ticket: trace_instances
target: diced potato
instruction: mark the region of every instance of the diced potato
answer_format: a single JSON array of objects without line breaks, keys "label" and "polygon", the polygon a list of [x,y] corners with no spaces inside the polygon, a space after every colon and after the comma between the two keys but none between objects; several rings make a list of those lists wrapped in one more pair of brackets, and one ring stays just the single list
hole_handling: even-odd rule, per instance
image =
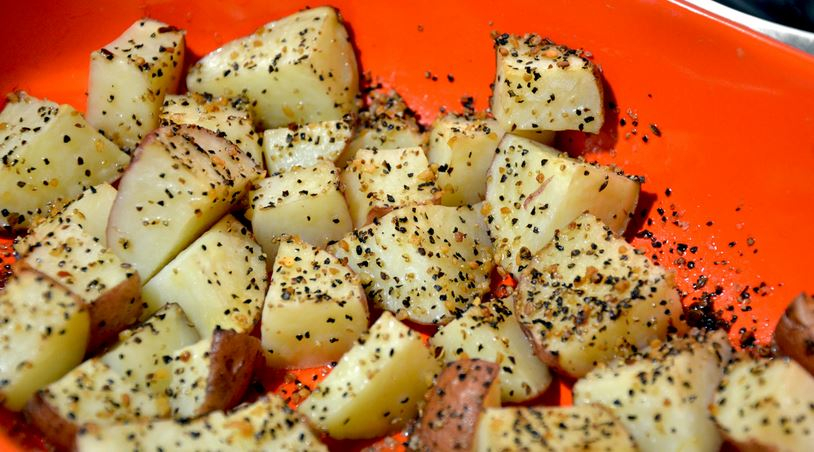
[{"label": "diced potato", "polygon": [[350,161],[354,159],[357,152],[362,149],[396,149],[425,146],[427,138],[416,118],[415,112],[409,109],[400,95],[394,91],[376,90],[368,94],[370,104],[367,108],[359,113],[359,125],[354,138],[344,150],[336,163],[339,168],[344,168]]},{"label": "diced potato", "polygon": [[370,438],[382,435],[402,427],[416,415],[419,404],[439,370],[439,365],[416,332],[400,322],[389,312],[384,312],[372,327],[367,335],[362,337],[352,349],[345,354],[331,372],[314,390],[298,409],[315,426],[335,438]]},{"label": "diced potato", "polygon": [[213,131],[236,145],[253,159],[258,165],[262,164],[262,152],[260,144],[261,136],[255,131],[253,118],[246,100],[241,98],[232,99],[213,96],[207,93],[189,93],[182,95],[166,95],[160,113],[160,125],[165,126],[172,124],[181,124],[196,125]]},{"label": "diced potato", "polygon": [[689,336],[662,343],[631,359],[596,368],[574,385],[574,405],[601,404],[613,412],[633,437],[640,452],[679,451],[718,452],[723,440],[708,411],[723,372],[723,368],[733,352],[724,333]]},{"label": "diced potato", "polygon": [[330,241],[339,239],[352,230],[352,224],[346,201],[340,189],[340,183],[336,168],[328,162],[321,162],[314,166],[305,168],[295,168],[259,181],[255,189],[250,195],[250,209],[245,216],[250,219],[255,236],[266,254],[272,258],[276,255],[279,238],[284,235],[298,235],[303,241],[318,246],[324,246]]},{"label": "diced potato", "polygon": [[419,146],[414,148],[378,150],[360,150],[341,174],[341,178],[355,228],[359,228],[397,208],[416,205],[433,204],[439,199],[435,173],[431,168],[424,152]]},{"label": "diced potato", "polygon": [[367,301],[359,278],[331,254],[293,238],[288,238],[280,244],[272,272],[271,283],[264,304],[261,330],[263,346],[268,352],[267,361],[272,367],[304,368],[322,365],[337,361],[367,329],[368,323]]},{"label": "diced potato", "polygon": [[149,423],[132,423],[100,428],[88,428],[80,432],[75,447],[80,452],[106,452],[127,447],[143,450],[163,450],[171,445],[173,451],[213,451],[234,450],[312,452],[328,452],[326,448],[297,414],[290,410],[283,399],[273,394],[268,394],[251,404],[243,406],[230,413],[214,412],[207,416],[191,421],[162,420]]},{"label": "diced potato", "polygon": [[39,273],[27,268],[19,268],[0,293],[0,403],[6,408],[14,411],[20,410],[37,390],[58,379],[81,362],[86,350],[90,335],[90,321],[88,312],[81,300],[54,281]]},{"label": "diced potato", "polygon": [[723,435],[741,450],[790,452],[810,450],[814,440],[814,382],[814,377],[793,360],[778,358],[771,360],[755,360],[742,356],[727,367],[710,410]]},{"label": "diced potato", "polygon": [[508,133],[502,140],[489,172],[484,210],[496,248],[499,264],[516,276],[528,263],[530,257],[549,243],[557,230],[565,227],[585,211],[589,212],[601,219],[615,234],[623,233],[638,201],[640,183],[616,172],[612,168],[593,165],[571,158],[549,147]]},{"label": "diced potato", "polygon": [[535,257],[530,266],[521,276],[515,291],[517,316],[541,359],[548,365],[569,376],[582,377],[599,363],[641,350],[654,340],[664,338],[668,332],[683,329],[681,318],[683,312],[672,274],[651,262],[645,255],[614,235],[613,231],[592,215],[584,214],[554,235],[554,240]]},{"label": "diced potato", "polygon": [[504,34],[496,38],[497,71],[491,102],[491,110],[505,130],[537,131],[576,130],[595,133],[600,130],[604,120],[602,80],[598,67],[589,60],[582,51],[560,46],[535,34],[520,36]]},{"label": "diced potato", "polygon": [[436,120],[430,131],[428,157],[430,163],[437,165],[437,184],[442,190],[441,204],[448,206],[473,205],[483,200],[485,196],[487,172],[495,156],[495,151],[504,133],[494,119],[469,117],[448,114]]},{"label": "diced potato", "polygon": [[136,148],[140,141],[159,125],[159,114],[165,95],[175,92],[182,73],[185,47],[185,32],[162,22],[145,18],[135,22],[120,36],[101,49],[92,53],[88,89],[87,114],[88,122],[129,153]]},{"label": "diced potato", "polygon": [[347,114],[355,114],[358,89],[358,71],[356,59],[346,31],[336,11],[330,7],[318,7],[299,12],[265,25],[254,34],[230,42],[204,57],[189,70],[186,81],[189,90],[229,97],[245,96],[251,101],[258,119],[264,128],[284,127],[291,123],[299,124],[342,119]]},{"label": "diced potato", "polygon": [[551,382],[551,376],[548,368],[535,354],[512,311],[511,300],[494,299],[490,302],[472,306],[458,318],[440,328],[430,341],[431,345],[436,348],[436,356],[440,356],[443,361],[449,363],[466,357],[477,358],[498,364],[500,370],[501,398],[504,402],[520,402],[529,400],[543,393]]},{"label": "diced potato", "polygon": [[260,318],[263,300],[268,286],[268,278],[266,272],[266,258],[246,227],[231,215],[227,215],[184,250],[144,286],[142,293],[143,300],[146,305],[145,313],[149,314],[170,303],[178,303],[203,337],[209,337],[216,328],[231,329],[241,333],[250,332]]},{"label": "diced potato", "polygon": [[475,438],[475,446],[473,450],[477,452],[498,451],[533,450],[563,452],[577,451],[598,452],[602,451],[633,452],[637,451],[636,446],[623,426],[609,411],[599,406],[581,406],[577,407],[509,407],[489,409],[482,415]]},{"label": "diced potato", "polygon": [[108,182],[84,190],[80,196],[60,210],[32,227],[26,235],[15,238],[14,246],[15,252],[19,255],[28,254],[32,247],[43,241],[50,230],[57,224],[73,223],[79,225],[85,233],[91,237],[102,246],[106,246],[106,226],[117,192]]},{"label": "diced potato", "polygon": [[436,451],[471,450],[475,431],[482,413],[487,408],[500,407],[500,381],[498,377],[498,365],[492,362],[466,359],[449,364],[439,376],[435,385],[427,394],[427,402],[424,408],[414,436],[417,444],[410,449],[428,452]]},{"label": "diced potato", "polygon": [[144,140],[136,152],[132,163],[120,181],[118,194],[110,215],[107,231],[107,245],[124,261],[134,265],[144,284],[179,252],[232,208],[240,203],[250,187],[251,182],[262,175],[252,158],[238,148],[208,130],[194,126],[174,125],[158,129]]},{"label": "diced potato", "polygon": [[143,308],[140,298],[140,281],[137,273],[108,249],[103,247],[77,223],[52,224],[42,224],[38,229],[45,238],[33,245],[28,254],[21,256],[20,263],[36,270],[56,281],[81,298],[86,306],[90,316],[90,338],[87,348],[88,353],[117,338],[118,333],[137,321],[142,312]]},{"label": "diced potato", "polygon": [[351,128],[346,121],[324,121],[291,128],[287,127],[265,130],[263,136],[263,151],[267,168],[270,173],[282,172],[298,166],[303,167],[313,166],[322,161],[335,162],[352,136]]},{"label": "diced potato", "polygon": [[68,105],[61,105],[45,100],[36,99],[21,91],[9,96],[8,101],[0,114],[0,227],[9,230],[20,230],[28,227],[36,216],[47,216],[54,207],[58,207],[78,196],[89,187],[117,179],[129,161],[129,157],[87,123],[81,114]]},{"label": "diced potato", "polygon": [[352,232],[328,249],[359,275],[369,299],[381,307],[418,323],[429,324],[447,323],[464,310],[475,300],[489,291],[493,261],[491,242],[482,218],[478,212],[468,207],[457,208],[433,205],[399,208],[362,229]]},{"label": "diced potato", "polygon": [[814,376],[814,298],[802,292],[789,305],[777,324],[774,333],[774,339],[779,352],[794,359],[810,373]]}]

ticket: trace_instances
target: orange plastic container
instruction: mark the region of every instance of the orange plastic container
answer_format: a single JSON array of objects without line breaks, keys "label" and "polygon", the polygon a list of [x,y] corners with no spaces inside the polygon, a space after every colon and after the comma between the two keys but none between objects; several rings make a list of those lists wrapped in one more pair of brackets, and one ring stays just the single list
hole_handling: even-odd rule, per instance
[{"label": "orange plastic container", "polygon": [[[560,137],[559,146],[593,160],[613,162],[628,172],[646,176],[639,217],[628,233],[635,244],[648,250],[662,265],[675,269],[687,305],[706,300],[737,320],[730,336],[735,340],[766,342],[787,302],[798,292],[814,289],[814,281],[806,269],[814,255],[814,240],[810,237],[814,216],[814,58],[677,1],[614,0],[590,1],[548,0],[544,2],[475,0],[382,2],[333,0],[351,30],[363,71],[385,85],[397,88],[428,124],[442,108],[459,110],[461,96],[474,95],[476,108],[486,108],[495,66],[489,31],[536,32],[570,46],[588,49],[602,68],[615,110],[601,136],[586,139],[578,134]],[[250,33],[261,25],[302,8],[327,2],[247,0],[225,1],[125,0],[105,3],[74,0],[33,0],[3,3],[5,21],[0,42],[0,91],[19,89],[84,109],[89,53],[113,39],[135,19],[149,15],[187,30],[189,60],[194,60],[231,39]],[[553,399],[567,404],[570,394],[557,386]],[[0,451],[17,449],[0,433]]]}]

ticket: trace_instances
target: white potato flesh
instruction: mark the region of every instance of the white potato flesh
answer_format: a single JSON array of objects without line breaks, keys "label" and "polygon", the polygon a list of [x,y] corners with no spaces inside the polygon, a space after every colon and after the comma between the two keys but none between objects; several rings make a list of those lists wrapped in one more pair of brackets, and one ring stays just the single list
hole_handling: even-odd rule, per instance
[{"label": "white potato flesh", "polygon": [[299,126],[295,128],[285,127],[265,130],[263,136],[263,151],[267,168],[270,173],[282,172],[298,166],[307,167],[315,165],[321,161],[335,162],[345,148],[353,133],[352,128],[344,121],[324,121]]},{"label": "white potato flesh", "polygon": [[396,208],[416,205],[433,204],[437,202],[439,191],[435,181],[436,177],[422,148],[414,148],[374,150],[363,149],[356,153],[355,157],[343,171],[340,178],[344,186],[344,190],[355,228],[360,228]]},{"label": "white potato flesh", "polygon": [[42,241],[55,224],[75,224],[102,246],[106,246],[106,226],[117,192],[108,182],[87,189],[77,198],[58,212],[32,227],[26,235],[15,239],[14,248],[18,255],[25,255],[30,251],[31,247]]},{"label": "white potato flesh", "polygon": [[443,190],[440,204],[448,206],[473,205],[485,198],[487,173],[495,155],[495,151],[504,133],[495,120],[487,118],[471,118],[450,114],[442,117],[434,123],[430,132],[428,156],[429,162],[437,166],[437,184]]},{"label": "white potato flesh", "polygon": [[87,107],[87,121],[128,153],[134,150],[141,140],[159,125],[159,114],[166,94],[175,93],[182,74],[185,45],[185,32],[162,22],[150,19],[140,19],[132,24],[124,33],[101,49],[91,53]]},{"label": "white potato flesh", "polygon": [[417,415],[419,403],[441,369],[439,364],[422,341],[419,334],[400,322],[390,312],[384,312],[372,327],[367,335],[362,337],[353,348],[344,355],[326,378],[320,382],[308,398],[299,406],[298,411],[306,416],[311,423],[334,438],[371,438],[391,432],[403,426]]},{"label": "white potato flesh", "polygon": [[484,208],[492,237],[495,241],[498,263],[516,276],[527,264],[527,260],[550,242],[557,230],[563,228],[586,211],[598,217],[617,234],[623,233],[635,209],[641,184],[608,167],[592,165],[572,158],[549,147],[508,133],[500,142],[499,150],[489,170]]},{"label": "white potato flesh", "polygon": [[683,311],[672,273],[652,263],[642,251],[637,250],[620,238],[593,215],[584,214],[555,235],[553,242],[536,255],[528,269],[521,275],[515,293],[515,307],[518,318],[540,357],[550,366],[569,376],[582,377],[598,364],[642,350],[655,339],[662,339],[671,331],[678,331],[684,328],[681,318]]},{"label": "white potato flesh", "polygon": [[49,215],[52,209],[60,207],[91,187],[117,179],[131,158],[88,124],[81,114],[68,105],[59,105],[51,101],[37,99],[19,91],[11,95],[0,115],[0,228],[11,230],[20,230],[28,227],[36,217]]},{"label": "white potato flesh", "polygon": [[189,90],[229,97],[245,96],[251,101],[258,120],[265,129],[291,125],[341,119],[348,114],[356,114],[355,98],[358,92],[358,71],[356,59],[347,32],[336,11],[330,7],[318,7],[301,11],[261,27],[256,33],[233,41],[205,56],[189,70],[186,81]]},{"label": "white potato flesh", "polygon": [[709,414],[708,407],[712,402],[725,365],[733,352],[724,333],[678,338],[659,344],[628,360],[596,368],[575,384],[573,392],[575,405],[601,404],[613,412],[631,435],[640,452],[680,451],[717,452],[721,447],[722,439],[714,422]]},{"label": "white potato flesh", "polygon": [[206,129],[185,125],[174,125],[160,128],[146,138],[136,151],[133,161],[120,181],[118,193],[111,212],[107,228],[107,244],[124,261],[133,265],[139,273],[143,285],[177,254],[231,209],[240,204],[250,187],[251,182],[261,176],[260,170],[249,156],[237,147]]},{"label": "white potato flesh", "polygon": [[341,191],[338,172],[332,163],[321,162],[314,166],[303,168],[295,168],[259,181],[250,195],[250,209],[246,215],[250,219],[255,236],[266,254],[272,258],[276,255],[277,242],[282,235],[297,235],[304,241],[316,246],[324,246],[330,241],[339,239],[352,230],[352,223],[347,204]]},{"label": "white potato flesh", "polygon": [[81,362],[89,340],[90,318],[81,300],[47,277],[32,270],[22,269],[9,279],[0,294],[0,404],[13,411],[20,410],[36,391],[61,377]]},{"label": "white potato flesh", "polygon": [[184,311],[202,337],[210,337],[216,327],[233,330],[240,333],[250,332],[260,317],[263,301],[268,285],[266,270],[266,258],[246,227],[231,215],[227,215],[184,250],[143,287],[142,298],[146,305],[145,313],[149,314],[170,303],[177,303]]},{"label": "white potato flesh", "polygon": [[734,361],[726,368],[724,376],[717,391],[711,412],[723,435],[743,450],[753,450],[785,452],[808,451],[814,443],[814,377],[795,361],[785,358],[776,358],[772,360],[755,360],[744,356]]},{"label": "white potato flesh", "polygon": [[264,349],[268,351],[267,361],[272,367],[303,368],[318,366],[337,361],[367,329],[368,323],[367,301],[359,278],[331,254],[293,238],[289,238],[281,243],[273,266],[270,286],[263,309],[261,334]]},{"label": "white potato flesh", "polygon": [[546,145],[553,146],[555,142],[556,136],[556,131],[534,130],[522,130],[516,129],[510,133],[514,135],[529,139]]},{"label": "white potato flesh", "polygon": [[207,338],[176,351],[171,355],[172,359],[169,365],[169,369],[171,376],[171,381],[168,388],[172,410],[172,417],[178,419],[189,419],[199,415],[206,399],[211,366],[210,353],[212,346],[212,340]]},{"label": "white potato flesh", "polygon": [[166,95],[160,113],[160,125],[181,124],[196,125],[211,130],[236,145],[253,159],[258,165],[262,163],[261,136],[255,131],[253,117],[246,100],[241,98],[233,99],[213,96],[207,93],[189,93],[182,95]]},{"label": "white potato flesh", "polygon": [[473,450],[477,452],[489,452],[522,450],[568,452],[572,451],[609,452],[638,451],[622,423],[608,411],[600,406],[570,407],[508,407],[487,409],[481,417],[475,436],[475,445]]},{"label": "white potato flesh", "polygon": [[359,275],[369,299],[375,304],[404,318],[423,324],[446,324],[464,310],[474,301],[489,291],[491,271],[494,265],[491,244],[483,219],[478,212],[468,207],[457,208],[433,205],[399,208],[371,224],[349,234],[328,249]]},{"label": "white potato flesh", "polygon": [[576,130],[595,133],[601,129],[604,120],[602,80],[599,70],[582,52],[559,46],[534,34],[516,36],[503,34],[496,38],[497,71],[491,102],[491,110],[504,129],[511,132],[515,130],[536,131]]},{"label": "white potato flesh", "polygon": [[430,341],[431,345],[436,348],[436,356],[440,356],[445,363],[450,363],[467,357],[480,359],[496,363],[499,369],[501,396],[502,402],[520,402],[529,400],[543,393],[551,382],[551,376],[548,368],[535,354],[512,311],[511,300],[494,299],[490,302],[472,306],[458,318],[440,328]]},{"label": "white potato flesh", "polygon": [[289,409],[283,399],[273,394],[269,394],[252,403],[241,407],[227,414],[219,411],[191,421],[160,420],[147,423],[132,423],[84,429],[79,432],[76,447],[79,452],[106,452],[126,447],[138,450],[163,450],[169,447],[178,452],[237,450],[311,452],[328,452],[326,448],[300,417]]}]

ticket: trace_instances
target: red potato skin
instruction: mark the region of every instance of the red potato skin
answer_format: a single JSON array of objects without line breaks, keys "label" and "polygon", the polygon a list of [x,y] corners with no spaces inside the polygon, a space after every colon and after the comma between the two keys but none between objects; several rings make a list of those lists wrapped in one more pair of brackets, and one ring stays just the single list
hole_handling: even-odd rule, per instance
[{"label": "red potato skin", "polygon": [[69,451],[75,449],[75,439],[78,432],[78,426],[72,422],[60,416],[58,412],[51,407],[38,392],[28,403],[23,412],[27,421],[31,424],[58,450],[64,450]]},{"label": "red potato skin", "polygon": [[774,338],[779,351],[795,360],[811,374],[814,375],[814,298],[805,294],[800,294],[789,306],[780,320],[775,330]]},{"label": "red potato skin", "polygon": [[500,402],[498,377],[499,369],[497,364],[477,359],[467,359],[450,363],[438,378],[435,385],[426,396],[427,401],[415,433],[417,444],[416,449],[420,451],[468,451],[472,449],[474,435],[482,412],[487,408],[499,406]]},{"label": "red potato skin", "polygon": [[244,334],[237,333],[231,330],[216,330],[213,336],[210,352],[211,367],[207,383],[207,396],[196,414],[204,415],[216,410],[227,410],[239,404],[248,388],[255,373],[255,369],[259,369],[265,360],[260,342],[257,338]]},{"label": "red potato skin", "polygon": [[136,323],[140,317],[144,307],[141,301],[141,281],[139,276],[134,270],[126,280],[115,287],[107,291],[101,296],[87,305],[90,317],[90,338],[86,355],[90,356],[104,346],[116,341],[120,332]]}]

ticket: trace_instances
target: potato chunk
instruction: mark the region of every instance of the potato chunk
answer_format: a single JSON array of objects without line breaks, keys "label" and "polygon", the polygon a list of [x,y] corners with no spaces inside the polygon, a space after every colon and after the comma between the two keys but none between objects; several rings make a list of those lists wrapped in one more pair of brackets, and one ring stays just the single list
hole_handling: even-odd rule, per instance
[{"label": "potato chunk", "polygon": [[189,93],[182,95],[166,95],[160,113],[160,125],[165,126],[172,124],[181,124],[196,125],[211,130],[237,146],[252,158],[258,165],[262,165],[262,152],[260,144],[261,138],[254,128],[253,116],[245,99],[217,97],[207,93]]},{"label": "potato chunk", "polygon": [[479,213],[468,207],[457,208],[433,205],[399,208],[362,229],[352,232],[328,249],[359,275],[369,299],[381,307],[416,322],[426,324],[447,323],[464,310],[476,299],[488,292],[490,281],[489,276],[493,266],[490,241],[482,218]]},{"label": "potato chunk", "polygon": [[495,150],[504,134],[495,119],[468,117],[449,114],[436,120],[430,132],[428,158],[431,164],[438,165],[437,176],[437,184],[442,190],[441,204],[449,206],[474,205],[485,198],[487,173],[495,155]]},{"label": "potato chunk", "polygon": [[632,436],[641,452],[679,451],[718,452],[723,440],[708,412],[708,406],[712,403],[716,388],[723,374],[723,368],[733,352],[724,333],[705,335],[696,334],[662,343],[631,359],[596,368],[574,385],[574,405],[602,404],[614,413]]},{"label": "potato chunk", "polygon": [[475,438],[475,446],[473,450],[479,452],[496,451],[537,450],[569,452],[578,450],[596,452],[604,451],[633,452],[638,450],[624,427],[609,411],[599,406],[581,406],[579,407],[509,407],[488,409],[481,418]]},{"label": "potato chunk", "polygon": [[438,188],[435,182],[435,175],[422,149],[418,147],[412,148],[379,150],[360,150],[342,173],[341,178],[355,228],[360,228],[377,218],[397,208],[415,205],[432,204],[437,201]]},{"label": "potato chunk", "polygon": [[814,298],[803,293],[794,299],[788,307],[775,328],[774,339],[780,352],[794,359],[810,373],[814,376]]},{"label": "potato chunk", "polygon": [[742,450],[793,452],[810,450],[814,440],[814,378],[801,366],[792,360],[779,358],[772,360],[756,360],[741,356],[727,367],[715,397],[711,412],[723,435]]},{"label": "potato chunk", "polygon": [[557,230],[565,227],[585,211],[589,212],[601,219],[615,234],[623,233],[638,201],[639,183],[607,167],[593,165],[573,159],[547,146],[508,134],[501,141],[497,154],[489,170],[485,206],[490,232],[495,242],[499,264],[516,276],[528,263],[530,257],[549,243]]},{"label": "potato chunk", "polygon": [[162,22],[145,18],[135,22],[120,36],[101,49],[92,53],[88,89],[87,114],[88,122],[130,154],[149,132],[158,127],[160,109],[166,95],[175,92],[182,73],[185,45],[185,32]]},{"label": "potato chunk", "polygon": [[382,435],[402,427],[416,415],[419,402],[432,384],[432,380],[439,370],[439,365],[421,339],[418,334],[400,322],[390,312],[384,312],[372,327],[367,335],[362,337],[352,349],[344,355],[332,371],[299,407],[298,411],[305,415],[312,424],[335,438],[370,438]]},{"label": "potato chunk", "polygon": [[520,402],[529,400],[543,393],[551,382],[551,376],[548,368],[535,354],[512,311],[511,300],[495,299],[489,302],[472,306],[458,318],[440,328],[430,341],[431,345],[436,348],[436,355],[448,364],[465,356],[489,361],[499,365],[501,386],[501,399],[505,402]]},{"label": "potato chunk", "polygon": [[500,381],[498,377],[498,365],[491,362],[467,359],[450,363],[439,376],[435,385],[427,394],[427,401],[415,434],[416,446],[413,450],[429,452],[439,450],[447,451],[460,450],[471,450],[475,431],[482,413],[487,408],[500,407]]},{"label": "potato chunk", "polygon": [[273,394],[269,394],[252,403],[243,406],[229,413],[219,411],[195,420],[182,422],[170,420],[155,421],[147,423],[132,423],[84,430],[80,432],[76,442],[76,449],[81,452],[120,450],[125,447],[143,450],[162,450],[170,445],[177,451],[217,451],[230,450],[324,452],[328,450],[297,414],[290,410],[283,399]]},{"label": "potato chunk", "polygon": [[256,33],[228,43],[203,58],[190,69],[186,79],[189,90],[229,97],[246,96],[253,104],[257,118],[264,128],[284,127],[291,123],[298,124],[341,119],[347,114],[356,114],[355,98],[358,92],[358,71],[356,59],[346,31],[336,11],[330,7],[318,7],[301,11],[261,27]]},{"label": "potato chunk", "polygon": [[268,352],[267,361],[273,367],[301,368],[318,366],[337,361],[367,329],[368,323],[367,301],[359,278],[331,254],[293,238],[288,238],[280,244],[273,268],[271,284],[264,303],[261,331],[263,346]]},{"label": "potato chunk", "polygon": [[642,349],[655,339],[664,338],[668,331],[683,328],[681,320],[682,309],[672,274],[652,263],[645,255],[614,235],[613,231],[592,215],[585,214],[554,235],[554,240],[535,257],[530,266],[521,276],[515,293],[518,318],[533,344],[538,356],[550,366],[569,376],[581,377],[598,364]]},{"label": "potato chunk", "polygon": [[268,256],[272,258],[276,255],[277,245],[276,241],[283,235],[298,235],[303,241],[318,246],[323,246],[330,241],[339,239],[353,229],[347,204],[340,190],[340,183],[336,168],[329,162],[321,162],[314,166],[305,168],[295,168],[259,181],[250,196],[250,210],[246,213],[251,222],[255,236]]},{"label": "potato chunk", "polygon": [[242,333],[251,331],[260,317],[263,301],[268,285],[266,270],[266,258],[246,227],[231,215],[227,215],[184,250],[143,287],[142,297],[146,306],[145,313],[152,313],[162,306],[171,303],[178,303],[195,326],[202,337],[209,337],[216,328],[231,329]]},{"label": "potato chunk", "polygon": [[577,130],[594,133],[600,130],[604,120],[603,99],[603,89],[599,69],[580,51],[557,45],[535,34],[520,36],[504,34],[498,36],[495,41],[497,60],[497,68],[491,105],[492,112],[505,130],[538,131]]},{"label": "potato chunk", "polygon": [[120,181],[118,194],[110,215],[107,232],[107,245],[124,261],[134,265],[144,284],[177,254],[228,211],[239,204],[249,189],[252,181],[262,175],[254,161],[237,147],[210,131],[196,126],[174,125],[158,129],[144,140],[136,152],[132,163]]},{"label": "potato chunk", "polygon": [[36,216],[47,216],[53,207],[58,207],[78,196],[89,187],[117,179],[129,161],[129,157],[90,126],[80,114],[70,106],[34,98],[21,91],[9,96],[8,102],[0,114],[0,227],[7,230],[21,230],[28,227]]},{"label": "potato chunk", "polygon": [[322,161],[335,162],[352,136],[352,131],[349,125],[344,121],[326,121],[308,124],[292,128],[286,127],[266,130],[263,135],[263,151],[267,168],[270,173],[282,172],[298,166],[303,167],[313,166]]},{"label": "potato chunk", "polygon": [[81,362],[86,350],[90,335],[90,318],[83,302],[60,285],[44,275],[25,267],[17,269],[0,293],[0,404],[13,411],[20,410],[37,390],[61,377]]}]

